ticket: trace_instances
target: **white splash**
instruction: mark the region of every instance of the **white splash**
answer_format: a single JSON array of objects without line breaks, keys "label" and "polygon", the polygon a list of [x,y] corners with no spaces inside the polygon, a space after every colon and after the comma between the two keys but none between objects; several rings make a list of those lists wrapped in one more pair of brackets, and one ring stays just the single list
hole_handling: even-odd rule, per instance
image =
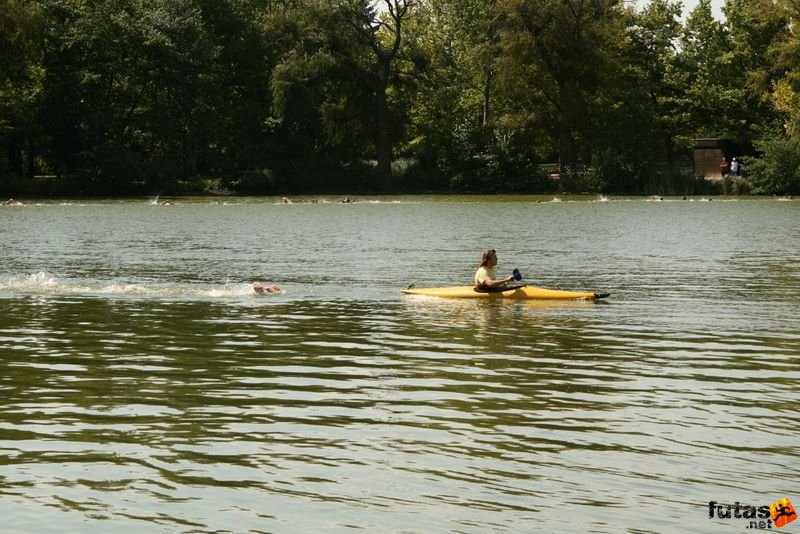
[{"label": "white splash", "polygon": [[[236,283],[226,282],[220,285],[166,284],[160,283],[148,284],[98,281],[94,282],[86,282],[67,280],[63,281],[51,273],[43,271],[32,274],[11,276],[6,281],[0,280],[0,292],[30,294],[73,295],[77,294],[142,297],[171,297],[175,298],[186,297],[214,298],[225,299],[257,296],[250,283]],[[268,295],[283,295],[286,291],[279,291]]]}]

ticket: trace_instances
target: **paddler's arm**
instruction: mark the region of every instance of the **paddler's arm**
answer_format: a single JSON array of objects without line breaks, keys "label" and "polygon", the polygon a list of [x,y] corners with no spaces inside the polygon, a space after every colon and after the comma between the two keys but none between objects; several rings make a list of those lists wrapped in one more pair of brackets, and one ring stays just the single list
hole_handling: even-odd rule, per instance
[{"label": "paddler's arm", "polygon": [[481,285],[485,287],[492,288],[499,287],[504,285],[514,280],[513,275],[503,279],[494,280],[490,278],[486,278]]}]

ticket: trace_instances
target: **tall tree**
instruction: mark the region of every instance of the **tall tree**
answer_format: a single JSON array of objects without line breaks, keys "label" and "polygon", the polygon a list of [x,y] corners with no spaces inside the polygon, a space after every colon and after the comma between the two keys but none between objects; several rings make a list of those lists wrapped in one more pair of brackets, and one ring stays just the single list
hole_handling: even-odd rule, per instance
[{"label": "tall tree", "polygon": [[492,103],[495,79],[497,72],[497,60],[500,54],[499,38],[500,30],[500,22],[497,11],[497,4],[495,0],[431,0],[430,5],[435,11],[441,26],[440,31],[447,36],[447,45],[458,58],[458,67],[470,83],[469,92],[480,95],[481,102],[482,126],[488,126],[492,116]]},{"label": "tall tree", "polygon": [[800,6],[794,0],[779,0],[766,4],[741,0],[744,5],[733,4],[737,18],[753,28],[767,28],[762,34],[753,35],[751,39],[761,38],[756,43],[763,44],[768,39],[766,58],[770,60],[753,67],[750,73],[751,87],[770,104],[777,118],[771,129],[767,120],[762,121],[762,133],[754,142],[761,156],[749,163],[749,173],[752,177],[755,192],[774,194],[800,194],[800,37]]},{"label": "tall tree", "polygon": [[569,189],[577,186],[578,150],[578,138],[585,129],[592,94],[600,88],[601,73],[608,63],[607,51],[616,35],[608,29],[618,27],[617,20],[621,15],[622,3],[618,0],[504,0],[500,6],[508,21],[501,39],[506,55],[505,84],[520,105],[519,113],[526,114],[542,126],[549,129],[557,142],[562,184]]},{"label": "tall tree", "polygon": [[[773,0],[727,0],[723,10],[726,17],[725,25],[729,34],[732,70],[740,75],[731,77],[732,81],[744,84],[747,90],[748,105],[755,114],[751,119],[754,123],[772,119],[764,105],[768,103],[766,96],[774,86],[785,65],[781,65],[781,61],[775,61],[776,55],[780,55],[779,50],[796,40],[791,33],[789,23],[791,16],[787,9]],[[794,57],[790,49],[787,57]]]},{"label": "tall tree", "polygon": [[[301,9],[290,11],[299,23],[292,31],[294,42],[276,66],[271,84],[278,114],[284,122],[301,106],[311,106],[303,115],[309,118],[316,113],[327,134],[327,146],[341,146],[341,139],[344,134],[350,151],[368,137],[382,184],[387,187],[391,178],[391,167],[395,144],[402,126],[401,113],[393,104],[393,92],[403,74],[400,69],[404,29],[414,3],[410,0],[309,0]],[[285,21],[283,26],[292,27],[291,22]]]},{"label": "tall tree", "polygon": [[606,30],[608,34],[604,68],[598,74],[597,90],[589,95],[588,113],[582,140],[584,145],[583,160],[590,165],[585,181],[586,187],[606,192],[638,193],[655,190],[656,175],[664,175],[662,162],[673,153],[674,137],[679,130],[671,119],[674,98],[678,90],[670,75],[674,62],[680,30],[680,5],[666,0],[653,0],[640,11],[625,9],[620,17],[609,20]]},{"label": "tall tree", "polygon": [[438,178],[439,184],[466,168],[483,165],[487,161],[480,161],[490,147],[494,125],[490,120],[503,112],[496,105],[495,85],[497,62],[500,52],[494,3],[481,0],[426,0],[419,3],[416,16],[406,27],[408,55],[415,64],[417,77],[416,94],[407,104],[411,118],[409,128],[411,136],[410,145],[426,167],[436,169],[430,176]]},{"label": "tall tree", "polygon": [[360,48],[344,48],[333,51],[337,58],[342,61],[351,72],[363,82],[370,91],[374,100],[374,128],[375,150],[379,175],[388,186],[391,175],[391,162],[393,157],[394,135],[393,113],[390,107],[389,89],[393,78],[397,73],[396,69],[403,40],[404,25],[415,0],[331,0],[335,10],[343,24],[352,34]]},{"label": "tall tree", "polygon": [[[629,93],[622,108],[630,110],[633,105],[637,108],[633,112],[636,122],[622,128],[627,134],[626,143],[619,143],[620,150],[630,147],[634,149],[628,156],[628,161],[638,167],[637,172],[641,179],[649,179],[648,173],[660,162],[666,162],[672,173],[676,156],[676,138],[682,133],[684,125],[678,108],[683,99],[684,88],[678,84],[678,70],[677,57],[682,29],[680,4],[669,0],[653,0],[642,10],[634,14],[625,40],[627,59],[624,69],[631,78],[625,83],[616,85],[620,90]],[[645,97],[636,100],[636,95]]]},{"label": "tall tree", "polygon": [[364,85],[352,75],[336,57],[334,50],[351,46],[349,40],[333,39],[338,21],[328,2],[311,0],[299,6],[290,6],[272,11],[264,22],[265,39],[273,62],[270,84],[273,116],[267,123],[275,143],[270,145],[279,182],[292,181],[295,187],[327,188],[331,185],[331,174],[348,163],[367,157],[366,145],[371,143],[366,127],[372,116],[371,100]]},{"label": "tall tree", "polygon": [[208,145],[201,153],[202,170],[217,176],[240,176],[262,168],[272,158],[266,152],[270,132],[265,126],[271,113],[271,96],[269,90],[269,80],[274,63],[270,57],[261,19],[264,9],[265,0],[197,0],[208,40],[213,43],[215,56],[207,65],[214,70],[204,72],[203,82],[209,82],[204,93],[209,98],[212,109],[205,112],[215,119],[207,130]]},{"label": "tall tree", "polygon": [[683,90],[683,97],[673,115],[687,117],[687,123],[681,126],[682,135],[678,136],[679,142],[686,148],[691,147],[695,139],[701,137],[719,137],[730,138],[742,142],[742,127],[747,115],[747,99],[746,76],[735,63],[730,34],[723,23],[713,17],[710,0],[701,0],[688,17],[681,40],[681,48],[678,58],[678,65],[673,74]]},{"label": "tall tree", "polygon": [[773,60],[768,64],[772,67],[771,72],[760,71],[763,77],[761,87],[768,91],[770,100],[776,110],[783,116],[786,136],[793,138],[800,138],[800,36],[800,5],[792,0],[779,0],[769,9],[765,9],[759,12],[761,22],[777,26],[783,31],[776,31],[769,46],[769,56]]},{"label": "tall tree", "polygon": [[0,154],[0,177],[7,172],[20,177],[33,175],[37,144],[41,130],[37,122],[37,115],[41,100],[45,72],[42,62],[41,38],[44,21],[37,2],[30,0],[5,0],[0,11],[0,68],[0,147],[4,148]]},{"label": "tall tree", "polygon": [[48,105],[44,112],[61,161],[69,165],[67,170],[87,176],[95,188],[123,189],[135,182],[145,182],[154,188],[196,175],[198,159],[206,148],[214,124],[219,96],[216,60],[219,50],[207,33],[200,9],[190,0],[100,0],[89,4],[67,0],[50,0],[50,15],[62,23],[52,25],[48,50]]}]

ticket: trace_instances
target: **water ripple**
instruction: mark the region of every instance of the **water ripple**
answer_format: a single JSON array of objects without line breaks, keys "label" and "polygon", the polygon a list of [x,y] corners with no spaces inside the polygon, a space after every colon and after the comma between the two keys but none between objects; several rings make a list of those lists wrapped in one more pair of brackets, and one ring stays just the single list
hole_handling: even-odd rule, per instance
[{"label": "water ripple", "polygon": [[[17,234],[9,239],[10,259],[0,277],[0,505],[9,531],[170,531],[184,532],[311,531],[516,532],[563,529],[567,510],[570,530],[583,531],[718,531],[723,526],[707,519],[707,501],[768,503],[800,493],[790,465],[798,455],[800,334],[795,323],[799,273],[795,208],[784,202],[766,218],[750,203],[597,203],[509,203],[503,213],[458,203],[351,206],[282,206],[247,202],[236,206],[182,206],[165,221],[141,220],[123,247],[83,226],[85,209],[104,215],[112,235],[141,208],[121,213],[112,206],[37,206],[15,211]],[[483,227],[518,237],[502,257],[532,265],[528,277],[548,287],[613,289],[609,302],[469,302],[406,298],[397,291],[406,284],[468,278],[475,243],[484,243]],[[249,231],[232,236],[217,221],[223,209],[236,228],[286,227],[273,246],[283,254],[265,254]],[[272,279],[287,272],[287,294],[260,298],[249,295],[249,278]],[[29,225],[54,218],[64,223],[23,253],[20,236],[36,235]],[[321,225],[322,238],[307,230],[317,207],[336,211],[339,225]],[[314,246],[319,263],[304,262],[301,245]],[[437,228],[440,233],[420,239],[418,227]],[[398,262],[397,253],[410,255],[414,261]],[[228,282],[231,264],[241,271]]]}]

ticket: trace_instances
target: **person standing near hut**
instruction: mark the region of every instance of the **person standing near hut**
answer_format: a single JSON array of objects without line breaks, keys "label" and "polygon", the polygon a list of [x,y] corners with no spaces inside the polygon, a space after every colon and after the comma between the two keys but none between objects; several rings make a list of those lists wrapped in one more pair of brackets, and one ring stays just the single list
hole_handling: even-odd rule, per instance
[{"label": "person standing near hut", "polygon": [[731,168],[729,163],[725,157],[723,155],[720,165],[720,169],[721,175],[723,179],[729,174]]},{"label": "person standing near hut", "polygon": [[730,169],[730,174],[735,177],[739,175],[740,165],[736,158],[734,157],[731,162]]}]

